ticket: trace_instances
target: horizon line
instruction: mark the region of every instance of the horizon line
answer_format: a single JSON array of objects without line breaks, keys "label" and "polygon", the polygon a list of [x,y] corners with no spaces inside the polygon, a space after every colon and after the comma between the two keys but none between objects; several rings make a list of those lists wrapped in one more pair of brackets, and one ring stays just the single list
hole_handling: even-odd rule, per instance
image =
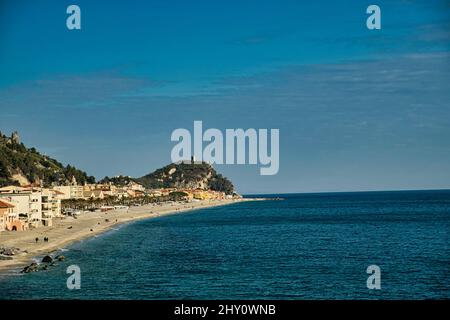
[{"label": "horizon line", "polygon": [[307,194],[321,194],[344,193],[366,193],[389,192],[403,192],[426,191],[450,191],[450,186],[449,188],[427,189],[411,189],[377,190],[370,190],[336,191],[327,191],[305,192],[295,192],[273,193],[242,193],[242,196],[247,196],[270,195],[284,195]]}]

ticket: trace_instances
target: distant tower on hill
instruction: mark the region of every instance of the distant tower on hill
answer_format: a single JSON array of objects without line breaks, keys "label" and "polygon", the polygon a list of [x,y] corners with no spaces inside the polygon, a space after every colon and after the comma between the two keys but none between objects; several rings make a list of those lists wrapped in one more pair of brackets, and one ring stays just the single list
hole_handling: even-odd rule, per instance
[{"label": "distant tower on hill", "polygon": [[20,139],[19,135],[17,131],[14,131],[11,136],[11,139],[12,143],[19,144],[20,144]]}]

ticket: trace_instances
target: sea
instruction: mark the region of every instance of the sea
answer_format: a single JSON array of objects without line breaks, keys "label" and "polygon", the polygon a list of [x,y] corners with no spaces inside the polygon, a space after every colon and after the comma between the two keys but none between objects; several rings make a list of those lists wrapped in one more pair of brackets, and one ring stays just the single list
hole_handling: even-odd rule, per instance
[{"label": "sea", "polygon": [[[263,195],[270,198],[282,198],[282,200],[252,201],[129,223],[92,238],[78,242],[61,250],[66,259],[45,271],[23,274],[16,270],[0,275],[0,299],[294,299],[450,299],[450,248],[449,244],[450,218],[450,190],[434,191],[409,191]],[[73,265],[79,266],[80,289],[68,289],[68,267]],[[378,271],[373,274],[369,266],[376,266]],[[380,286],[374,288],[375,279]]]}]

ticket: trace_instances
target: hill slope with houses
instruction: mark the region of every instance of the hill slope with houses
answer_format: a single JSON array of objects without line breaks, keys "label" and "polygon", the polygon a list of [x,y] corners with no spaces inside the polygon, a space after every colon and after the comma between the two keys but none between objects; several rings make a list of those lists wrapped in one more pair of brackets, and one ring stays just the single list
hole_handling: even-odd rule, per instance
[{"label": "hill slope with houses", "polygon": [[[94,176],[88,176],[85,172],[70,165],[65,166],[56,160],[40,153],[34,148],[28,148],[21,142],[17,132],[12,133],[9,137],[0,132],[0,187],[10,185],[23,186],[32,184],[47,187],[54,185],[69,185],[75,180],[80,185],[96,183]],[[230,195],[234,193],[234,187],[231,181],[221,175],[210,165],[206,163],[192,163],[188,161],[183,163],[171,164],[139,178],[133,178],[128,176],[106,177],[99,183],[109,183],[120,186],[133,182],[141,184],[148,189],[168,188],[185,189],[198,189],[220,191]]]}]

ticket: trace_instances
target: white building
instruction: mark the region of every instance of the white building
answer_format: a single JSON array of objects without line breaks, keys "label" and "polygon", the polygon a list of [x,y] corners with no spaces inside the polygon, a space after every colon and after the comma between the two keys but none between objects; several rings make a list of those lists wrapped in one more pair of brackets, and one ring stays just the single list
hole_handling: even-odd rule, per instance
[{"label": "white building", "polygon": [[38,227],[42,225],[42,204],[41,200],[42,194],[40,190],[32,187],[28,188],[19,187],[13,186],[8,187],[0,188],[0,198],[14,205],[13,213],[17,215],[19,220],[23,221],[25,223],[30,227]]},{"label": "white building", "polygon": [[60,197],[64,195],[59,191],[45,188],[43,188],[41,192],[42,216],[42,221],[43,225],[47,226],[51,226],[53,219],[61,216],[61,199]]},{"label": "white building", "polygon": [[62,199],[82,199],[83,197],[83,186],[72,185],[70,186],[54,186],[53,189],[63,194],[59,197]]}]

